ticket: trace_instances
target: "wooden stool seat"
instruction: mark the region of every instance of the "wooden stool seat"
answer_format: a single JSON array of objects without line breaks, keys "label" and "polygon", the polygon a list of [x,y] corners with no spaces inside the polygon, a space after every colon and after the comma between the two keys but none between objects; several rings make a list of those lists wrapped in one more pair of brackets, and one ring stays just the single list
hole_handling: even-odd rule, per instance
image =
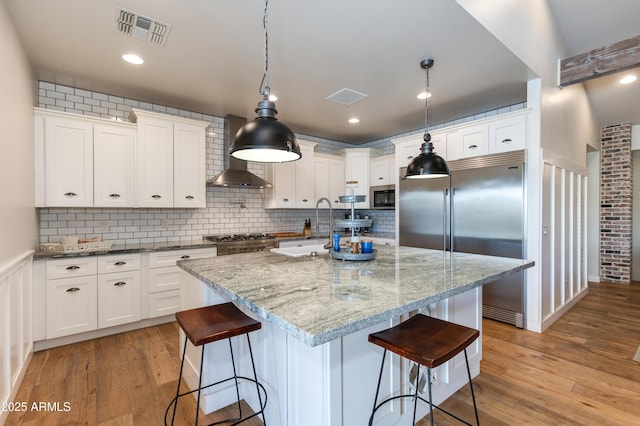
[{"label": "wooden stool seat", "polygon": [[[171,426],[175,422],[178,400],[187,395],[197,392],[195,425],[198,424],[201,394],[202,390],[233,380],[235,384],[238,412],[238,417],[227,419],[213,423],[211,425],[224,424],[236,425],[261,414],[264,425],[266,421],[264,412],[267,404],[267,396],[266,389],[258,380],[249,333],[261,329],[262,324],[246,315],[231,302],[176,312],[175,317],[180,327],[185,334],[181,364],[176,394],[167,407],[164,418],[166,426],[168,422],[169,413],[173,407],[171,418]],[[203,367],[205,363],[205,345],[224,339],[228,340],[233,376],[203,386]],[[198,387],[195,389],[180,393],[188,341],[194,346],[201,346]],[[239,375],[236,366],[231,338],[245,334],[250,359],[253,377]],[[245,417],[242,413],[239,384],[240,380],[254,383],[258,398],[260,409],[254,413]]]},{"label": "wooden stool seat", "polygon": [[188,338],[194,346],[198,346],[224,339],[248,333],[260,329],[262,324],[246,315],[236,307],[232,302],[177,312],[175,315],[178,323]]},{"label": "wooden stool seat", "polygon": [[394,327],[377,333],[370,334],[368,340],[373,343],[412,361],[430,368],[434,368],[446,362],[462,351],[479,337],[479,331],[474,329],[420,314],[418,314]]},{"label": "wooden stool seat", "polygon": [[[368,335],[368,341],[384,348],[373,409],[369,419],[369,426],[372,426],[374,417],[377,410],[384,405],[396,399],[409,398],[414,398],[413,419],[415,425],[418,399],[429,405],[430,424],[434,426],[434,409],[441,411],[469,426],[470,423],[454,414],[434,404],[432,400],[431,369],[435,368],[448,361],[461,352],[464,353],[465,361],[476,421],[479,426],[479,420],[471,378],[466,348],[479,337],[479,331],[471,328],[421,314],[417,314],[407,320],[391,328]],[[411,394],[401,394],[389,397],[378,404],[378,399],[387,350],[416,363],[417,367],[415,378],[415,392]],[[421,365],[427,368],[426,382],[428,389],[428,401],[419,395],[420,369]]]}]

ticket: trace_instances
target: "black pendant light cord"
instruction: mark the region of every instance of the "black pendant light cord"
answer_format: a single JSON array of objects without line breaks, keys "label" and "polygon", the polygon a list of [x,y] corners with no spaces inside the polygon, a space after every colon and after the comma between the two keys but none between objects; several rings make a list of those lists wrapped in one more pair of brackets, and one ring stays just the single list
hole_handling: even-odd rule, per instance
[{"label": "black pendant light cord", "polygon": [[433,64],[433,59],[424,59],[420,64],[421,68],[425,70],[425,106],[425,129],[423,138],[424,142],[429,142],[431,138],[429,131],[429,97],[430,93],[429,90],[430,86],[429,79],[429,69]]},{"label": "black pendant light cord", "polygon": [[259,90],[262,95],[263,95],[265,100],[269,98],[270,92],[268,73],[268,64],[269,60],[268,49],[268,0],[265,0],[265,3],[263,19],[264,41],[265,42],[264,55],[264,68],[262,81]]},{"label": "black pendant light cord", "polygon": [[430,88],[429,81],[429,70],[430,69],[426,68],[426,72],[425,85],[426,89],[425,102],[425,129],[424,133],[425,135],[429,134],[429,86]]}]

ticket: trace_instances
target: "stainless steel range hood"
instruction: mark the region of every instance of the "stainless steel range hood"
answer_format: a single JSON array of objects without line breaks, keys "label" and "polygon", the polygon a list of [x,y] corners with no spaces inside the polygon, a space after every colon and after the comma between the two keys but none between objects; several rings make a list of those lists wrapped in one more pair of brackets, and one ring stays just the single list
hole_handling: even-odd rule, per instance
[{"label": "stainless steel range hood", "polygon": [[247,162],[242,160],[237,159],[229,155],[229,146],[237,131],[247,122],[246,118],[230,115],[225,116],[226,121],[224,143],[223,149],[225,162],[225,171],[207,181],[207,186],[239,187],[242,188],[267,188],[273,186],[269,182],[251,173],[247,169]]}]

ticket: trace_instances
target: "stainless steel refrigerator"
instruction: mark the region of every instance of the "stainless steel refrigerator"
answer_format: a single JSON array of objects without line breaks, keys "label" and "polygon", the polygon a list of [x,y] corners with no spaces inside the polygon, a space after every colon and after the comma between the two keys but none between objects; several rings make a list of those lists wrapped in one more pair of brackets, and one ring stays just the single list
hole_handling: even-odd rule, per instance
[{"label": "stainless steel refrigerator", "polygon": [[[444,178],[436,179],[401,179],[399,191],[399,239],[401,245],[425,248],[453,250],[455,251],[515,258],[524,258],[524,150],[510,153],[499,154],[460,160],[450,161],[451,179]],[[520,328],[524,327],[524,271],[483,286],[483,316],[512,324]],[[405,169],[399,172],[404,175]]]}]

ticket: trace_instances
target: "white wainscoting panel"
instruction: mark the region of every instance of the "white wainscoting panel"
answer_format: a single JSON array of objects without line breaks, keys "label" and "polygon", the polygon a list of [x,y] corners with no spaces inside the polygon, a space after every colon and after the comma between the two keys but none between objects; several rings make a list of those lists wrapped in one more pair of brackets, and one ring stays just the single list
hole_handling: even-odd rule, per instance
[{"label": "white wainscoting panel", "polygon": [[[14,398],[24,375],[33,349],[32,328],[32,259],[33,251],[29,251],[0,267],[0,403],[3,407]],[[9,412],[2,410],[0,414],[0,424],[4,424]]]}]

